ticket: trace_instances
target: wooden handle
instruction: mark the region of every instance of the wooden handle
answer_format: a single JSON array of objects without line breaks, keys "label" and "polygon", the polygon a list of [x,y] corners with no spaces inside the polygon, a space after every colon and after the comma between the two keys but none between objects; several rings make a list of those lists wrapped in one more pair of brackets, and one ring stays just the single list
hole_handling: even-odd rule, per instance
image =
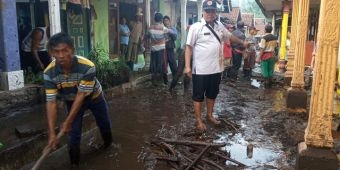
[{"label": "wooden handle", "polygon": [[[32,170],[38,170],[38,169],[43,161],[52,150],[52,148],[50,147],[46,147],[48,148],[45,148],[42,154],[39,159],[38,159],[34,165],[31,169]],[[58,141],[64,134],[60,131],[57,135],[57,136]]]}]

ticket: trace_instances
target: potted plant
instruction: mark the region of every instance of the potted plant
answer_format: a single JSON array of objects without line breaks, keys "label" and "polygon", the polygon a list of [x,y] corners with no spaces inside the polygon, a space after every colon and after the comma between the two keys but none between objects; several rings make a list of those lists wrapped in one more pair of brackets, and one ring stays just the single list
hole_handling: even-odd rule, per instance
[{"label": "potted plant", "polygon": [[98,44],[89,54],[88,57],[91,61],[93,61],[96,66],[97,77],[104,89],[106,89],[129,81],[130,74],[129,69],[125,64],[124,61],[117,61],[109,58],[109,54],[102,46]]}]

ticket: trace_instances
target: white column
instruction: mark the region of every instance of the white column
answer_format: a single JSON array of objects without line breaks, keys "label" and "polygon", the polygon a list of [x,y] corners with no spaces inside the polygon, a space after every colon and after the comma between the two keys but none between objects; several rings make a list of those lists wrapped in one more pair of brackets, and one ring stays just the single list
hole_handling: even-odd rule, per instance
[{"label": "white column", "polygon": [[178,2],[174,3],[176,2],[172,2],[171,4],[170,2],[171,8],[171,15],[170,13],[171,21],[171,25],[175,26],[173,25],[175,25],[177,21],[176,8],[176,3]]},{"label": "white column", "polygon": [[186,33],[187,21],[186,23],[187,19],[186,14],[187,0],[181,0],[181,46],[184,50],[184,46],[186,41]]},{"label": "white column", "polygon": [[51,35],[55,34],[56,33],[61,32],[61,28],[60,15],[60,9],[59,0],[48,0],[49,12],[50,27],[50,31]]},{"label": "white column", "polygon": [[202,0],[197,0],[197,15],[198,21],[200,21],[202,17]]},{"label": "white column", "polygon": [[145,15],[146,26],[149,27],[150,25],[150,0],[146,0],[146,4]]},{"label": "white column", "polygon": [[275,35],[275,21],[276,19],[275,12],[272,17],[272,26],[273,30],[272,28],[272,34]]},{"label": "white column", "polygon": [[[340,6],[340,1],[336,0],[322,0],[321,2],[319,18],[319,27],[317,35],[317,47],[315,65],[313,77],[313,83],[311,93],[311,98],[308,123],[305,133],[305,142],[308,146],[312,146],[322,148],[333,148],[332,123],[333,106],[335,79],[336,81],[336,67],[338,48],[340,37],[340,19],[339,21],[340,14],[339,10]],[[300,43],[298,37],[296,43]],[[301,48],[301,46],[296,46],[297,48]]]}]

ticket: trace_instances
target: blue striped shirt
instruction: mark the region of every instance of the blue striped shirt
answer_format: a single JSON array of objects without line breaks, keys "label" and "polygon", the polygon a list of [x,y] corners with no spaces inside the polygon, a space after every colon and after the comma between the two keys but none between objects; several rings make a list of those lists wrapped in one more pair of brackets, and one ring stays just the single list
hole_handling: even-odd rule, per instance
[{"label": "blue striped shirt", "polygon": [[46,69],[45,69],[43,77],[44,77],[44,84],[46,95],[46,101],[56,101],[57,95],[61,97],[67,101],[73,101],[78,91],[83,92],[88,96],[87,98],[95,99],[101,94],[102,90],[101,85],[95,76],[96,75],[96,71],[94,63],[87,59],[83,57],[79,56],[73,56],[72,60],[72,64],[71,73],[65,74],[61,66],[56,63],[56,60],[52,61]]}]

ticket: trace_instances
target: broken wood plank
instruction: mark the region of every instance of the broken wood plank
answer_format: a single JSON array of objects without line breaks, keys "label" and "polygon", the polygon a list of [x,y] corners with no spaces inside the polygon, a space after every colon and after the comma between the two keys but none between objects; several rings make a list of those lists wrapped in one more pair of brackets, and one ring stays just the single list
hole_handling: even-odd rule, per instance
[{"label": "broken wood plank", "polygon": [[240,128],[235,127],[234,124],[227,120],[223,119],[220,120],[225,123],[227,126],[231,127],[231,128],[235,134],[239,129]]},{"label": "broken wood plank", "polygon": [[180,140],[175,140],[163,138],[161,137],[162,140],[164,140],[164,142],[173,144],[188,145],[198,145],[203,146],[218,147],[222,147],[226,146],[226,143],[209,143],[197,141]]},{"label": "broken wood plank", "polygon": [[151,155],[149,158],[162,160],[174,162],[178,162],[179,160],[179,158],[175,156],[167,155]]},{"label": "broken wood plank", "polygon": [[[173,150],[179,157],[184,159],[190,163],[191,163],[194,161],[192,160],[185,155],[174,148],[173,149]],[[207,170],[205,168],[199,165],[195,165],[194,168],[201,170]]]},{"label": "broken wood plank", "polygon": [[165,147],[165,152],[169,153],[173,155],[175,155],[175,152],[173,148],[171,148],[173,147],[168,144],[164,142],[161,142],[160,145],[164,147]]},{"label": "broken wood plank", "polygon": [[230,161],[239,165],[239,166],[246,167],[246,165],[240,162],[238,162],[238,161],[226,156],[219,153],[214,152],[210,152],[210,154],[217,156],[226,160]]},{"label": "broken wood plank", "polygon": [[192,161],[192,162],[186,169],[186,170],[190,170],[201,158],[206,151],[212,146],[208,145],[207,145],[196,158],[196,159]]},{"label": "broken wood plank", "polygon": [[215,162],[208,159],[202,159],[203,162],[205,162],[210,165],[217,168],[217,169],[224,170],[226,170],[224,168],[220,166],[216,163]]}]

